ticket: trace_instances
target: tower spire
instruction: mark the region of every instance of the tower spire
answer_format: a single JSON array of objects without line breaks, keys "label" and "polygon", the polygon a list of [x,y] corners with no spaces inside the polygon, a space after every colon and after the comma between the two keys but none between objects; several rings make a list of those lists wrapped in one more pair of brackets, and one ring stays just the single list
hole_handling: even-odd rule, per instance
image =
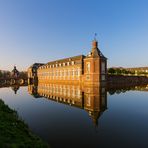
[{"label": "tower spire", "polygon": [[96,42],[97,33],[95,33],[94,35],[94,39]]},{"label": "tower spire", "polygon": [[92,43],[92,48],[95,48],[93,49],[98,48],[98,43],[96,37],[97,37],[97,33],[94,34],[94,39]]}]

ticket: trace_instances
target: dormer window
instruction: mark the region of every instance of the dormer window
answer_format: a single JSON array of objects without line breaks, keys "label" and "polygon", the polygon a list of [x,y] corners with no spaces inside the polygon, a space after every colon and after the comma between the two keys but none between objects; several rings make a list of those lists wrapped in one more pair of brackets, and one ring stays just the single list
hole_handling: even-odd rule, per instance
[{"label": "dormer window", "polygon": [[74,65],[74,61],[70,62],[73,64],[71,65]]},{"label": "dormer window", "polygon": [[87,56],[90,57],[92,53],[90,51]]}]

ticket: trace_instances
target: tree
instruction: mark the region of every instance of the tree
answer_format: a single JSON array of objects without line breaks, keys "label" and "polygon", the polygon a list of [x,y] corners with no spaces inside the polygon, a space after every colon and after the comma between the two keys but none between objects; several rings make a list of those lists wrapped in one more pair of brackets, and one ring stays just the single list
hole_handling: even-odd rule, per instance
[{"label": "tree", "polygon": [[19,73],[19,77],[21,78],[25,78],[23,79],[27,78],[28,75],[26,71],[23,71]]},{"label": "tree", "polygon": [[108,71],[109,74],[115,74],[115,69],[113,68],[109,68]]},{"label": "tree", "polygon": [[3,75],[1,69],[0,72],[0,77],[1,79]]},{"label": "tree", "polygon": [[117,75],[118,75],[122,74],[122,70],[118,68],[115,70]]}]

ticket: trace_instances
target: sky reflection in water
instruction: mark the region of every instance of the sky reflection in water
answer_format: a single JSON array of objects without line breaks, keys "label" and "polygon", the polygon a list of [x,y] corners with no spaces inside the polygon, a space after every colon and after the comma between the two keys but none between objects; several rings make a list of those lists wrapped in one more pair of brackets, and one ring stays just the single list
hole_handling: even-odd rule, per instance
[{"label": "sky reflection in water", "polygon": [[[110,147],[118,147],[123,148],[127,147],[131,148],[148,147],[148,105],[148,92],[143,90],[146,88],[144,86],[142,90],[137,89],[137,90],[134,89],[129,91],[119,90],[114,89],[107,92],[106,89],[98,88],[96,89],[82,88],[79,90],[78,86],[73,87],[71,86],[61,86],[53,85],[45,86],[41,85],[36,88],[35,86],[21,87],[19,88],[16,94],[14,92],[14,88],[0,88],[0,96],[5,102],[10,107],[16,110],[21,118],[28,124],[32,131],[47,141],[48,141],[52,148],[61,147],[80,147],[85,146],[95,148],[99,147],[103,148]],[[68,95],[68,90],[70,91],[69,96]],[[94,105],[95,102],[98,105]],[[64,89],[66,92],[65,94]]]}]

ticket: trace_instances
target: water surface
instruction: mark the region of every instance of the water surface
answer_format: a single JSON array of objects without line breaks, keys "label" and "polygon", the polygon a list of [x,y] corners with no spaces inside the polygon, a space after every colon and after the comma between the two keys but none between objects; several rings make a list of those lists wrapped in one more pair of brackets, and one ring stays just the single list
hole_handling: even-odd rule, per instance
[{"label": "water surface", "polygon": [[78,86],[41,85],[37,87],[33,86],[20,87],[14,94],[14,88],[9,87],[7,88],[0,88],[0,96],[9,107],[16,110],[21,118],[27,123],[33,132],[45,140],[54,148],[64,147],[65,148],[77,147],[106,148],[110,147],[119,148],[148,148],[148,92],[143,90],[136,89],[125,91],[111,91],[107,92],[106,88],[81,88]]}]

